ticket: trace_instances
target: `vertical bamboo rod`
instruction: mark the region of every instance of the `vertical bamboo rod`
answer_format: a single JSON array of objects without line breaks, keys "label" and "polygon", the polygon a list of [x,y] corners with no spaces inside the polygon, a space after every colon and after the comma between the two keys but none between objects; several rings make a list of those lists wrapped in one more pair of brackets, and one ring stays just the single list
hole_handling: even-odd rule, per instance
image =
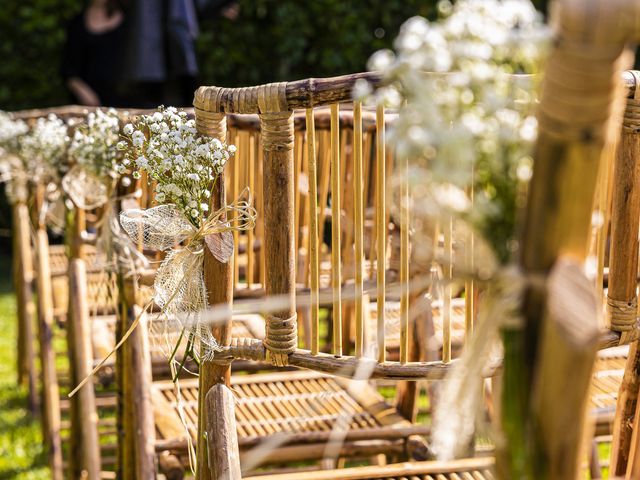
[{"label": "vertical bamboo rod", "polygon": [[443,278],[444,282],[444,286],[443,307],[442,311],[443,319],[443,362],[447,363],[451,361],[451,305],[452,289],[451,285],[452,275],[453,252],[452,243],[452,231],[453,227],[451,218],[449,218],[444,227],[444,259],[445,261]]},{"label": "vertical bamboo rod", "polygon": [[[238,156],[232,159],[233,166],[232,169],[231,198],[235,200],[239,194],[239,187],[240,165],[243,159],[246,158],[246,153],[244,147],[243,137],[239,132],[235,137],[235,144],[238,148]],[[234,216],[233,223],[234,257],[236,260],[234,263],[234,272],[233,283],[235,289],[240,281],[239,270],[239,232],[237,228],[238,224],[238,220],[236,216]]]},{"label": "vertical bamboo rod", "polygon": [[342,313],[341,290],[341,230],[340,217],[341,213],[340,198],[340,149],[339,108],[339,104],[331,104],[331,208],[332,212],[331,225],[332,231],[331,254],[331,278],[333,301],[333,309],[332,313],[333,323],[333,355],[342,355]]},{"label": "vertical bamboo rod", "polygon": [[[86,228],[85,211],[76,207],[73,215],[74,219],[71,243],[71,256],[69,264],[69,306],[70,314],[67,331],[68,345],[72,375],[72,383],[76,385],[90,374],[93,367],[93,356],[90,331],[86,265],[82,235]],[[84,471],[91,478],[99,478],[101,465],[98,431],[98,419],[94,387],[91,381],[82,387],[72,399],[72,423],[76,423],[72,430],[77,434],[73,464],[75,474],[80,475]]]},{"label": "vertical bamboo rod", "polygon": [[328,202],[328,197],[330,178],[330,147],[326,147],[330,142],[330,133],[322,129],[320,137],[319,151],[320,165],[320,188],[319,235],[320,247],[321,249],[324,237],[326,213]]},{"label": "vertical bamboo rod", "polygon": [[37,294],[38,326],[38,334],[40,353],[43,410],[44,416],[43,423],[48,460],[52,479],[57,480],[62,480],[64,475],[63,470],[62,446],[60,433],[61,423],[59,403],[59,389],[55,361],[55,352],[53,344],[54,313],[49,255],[49,245],[46,227],[40,213],[43,207],[45,186],[41,184],[35,188],[34,201],[34,222],[37,226],[35,243],[37,266],[36,282]]},{"label": "vertical bamboo rod", "polygon": [[34,341],[34,334],[33,329],[35,308],[33,294],[33,283],[34,277],[33,254],[30,233],[29,213],[28,208],[23,200],[17,200],[12,207],[13,229],[14,282],[16,293],[18,325],[18,383],[23,386],[26,382],[28,389],[28,409],[34,415],[38,409],[37,374],[35,362]]},{"label": "vertical bamboo rod", "polygon": [[384,362],[386,357],[385,334],[385,276],[386,244],[386,227],[385,223],[386,217],[385,178],[386,163],[385,154],[385,118],[383,105],[378,105],[376,111],[376,121],[377,133],[376,146],[377,150],[376,159],[376,218],[377,262],[376,268],[377,288],[377,328],[378,362]]},{"label": "vertical bamboo rod", "polygon": [[[475,287],[474,280],[470,279],[465,282],[465,334],[464,339],[466,345],[473,331],[474,325],[475,303]],[[474,252],[475,242],[475,236],[473,231],[469,234],[468,244],[465,249],[466,253],[466,262],[469,272],[473,272],[475,268]],[[473,179],[470,190],[470,201],[473,209],[475,199],[473,181],[475,181],[475,169],[473,165],[471,174]]]},{"label": "vertical bamboo rod", "polygon": [[353,120],[354,130],[354,202],[355,246],[355,328],[356,332],[355,347],[355,354],[357,358],[363,357],[365,351],[364,338],[364,323],[363,300],[364,289],[363,268],[364,250],[363,246],[364,234],[363,203],[363,154],[362,131],[362,103],[357,100],[354,104]]},{"label": "vertical bamboo rod", "polygon": [[264,194],[265,196],[263,178],[264,160],[263,149],[261,146],[260,135],[256,135],[254,148],[257,148],[257,175],[258,187],[257,189],[259,198],[258,205],[259,206],[256,230],[257,235],[260,240],[259,259],[259,269],[260,275],[259,280],[263,288],[265,287],[266,267],[265,235],[264,220]]},{"label": "vertical bamboo rod", "polygon": [[401,304],[400,321],[400,363],[407,363],[408,359],[409,341],[408,342],[409,330],[409,304],[410,300],[409,295],[409,227],[410,221],[409,204],[410,200],[409,193],[409,167],[408,156],[402,155],[399,160],[400,164],[401,186],[400,211],[400,234],[401,238],[400,253],[400,263]]},{"label": "vertical bamboo rod", "polygon": [[[254,282],[255,255],[254,250],[254,230],[250,228],[247,234],[247,265],[246,278],[247,286],[250,290]],[[256,164],[255,160],[256,156],[255,145],[253,135],[250,135],[248,143],[249,153],[247,164],[248,176],[248,183],[250,191],[253,195],[255,184],[255,174]]]},{"label": "vertical bamboo rod", "polygon": [[[212,480],[212,473],[208,467],[207,442],[205,434],[210,416],[216,414],[206,409],[206,395],[215,384],[228,384],[230,380],[230,365],[203,361],[200,367],[198,397],[198,429],[196,455],[197,453],[196,480]],[[233,264],[236,259],[232,258],[225,264],[218,261],[206,247],[204,253],[204,278],[208,295],[208,301],[210,305],[227,306],[230,312],[233,299]],[[216,138],[222,142],[227,142],[226,119],[225,114],[215,113],[202,114],[202,119],[196,118],[199,133]],[[220,345],[228,345],[231,340],[232,318],[230,313],[224,321],[211,328],[212,333]],[[211,193],[211,212],[226,205],[226,195],[223,174]]]},{"label": "vertical bamboo rod", "polygon": [[306,111],[306,129],[308,156],[309,196],[309,214],[310,220],[309,229],[309,251],[311,298],[311,353],[315,355],[319,350],[319,309],[318,305],[319,297],[319,282],[318,233],[317,190],[317,170],[315,144],[315,126],[313,109],[309,107]]}]

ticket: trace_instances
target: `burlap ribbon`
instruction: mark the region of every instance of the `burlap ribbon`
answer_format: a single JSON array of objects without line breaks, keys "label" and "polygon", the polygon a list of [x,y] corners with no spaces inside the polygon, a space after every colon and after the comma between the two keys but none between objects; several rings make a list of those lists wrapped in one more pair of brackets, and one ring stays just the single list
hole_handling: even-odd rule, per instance
[{"label": "burlap ribbon", "polygon": [[76,165],[64,175],[61,182],[62,188],[67,195],[73,202],[78,207],[85,210],[91,210],[105,205],[109,199],[111,187],[109,183],[82,165]]},{"label": "burlap ribbon", "polygon": [[[187,332],[189,339],[199,339],[200,345],[197,355],[204,360],[210,359],[215,351],[219,350],[218,344],[211,332],[211,327],[200,322],[201,312],[207,308],[207,290],[204,280],[204,249],[208,247],[216,259],[223,263],[228,262],[233,252],[233,237],[231,232],[248,230],[254,227],[257,213],[252,205],[248,188],[238,200],[212,213],[199,228],[194,227],[175,205],[162,205],[148,209],[133,209],[120,213],[120,224],[135,244],[147,249],[168,252],[155,275],[153,301],[162,311],[162,317],[165,323],[164,332]],[[173,248],[180,244],[184,245],[179,248]]]}]

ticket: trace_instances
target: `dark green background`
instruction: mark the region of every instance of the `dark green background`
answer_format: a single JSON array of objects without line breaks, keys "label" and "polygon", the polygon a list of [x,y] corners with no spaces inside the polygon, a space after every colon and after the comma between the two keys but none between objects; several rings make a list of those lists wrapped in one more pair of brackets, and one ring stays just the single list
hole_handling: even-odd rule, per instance
[{"label": "dark green background", "polygon": [[[433,16],[436,1],[430,0],[240,0],[240,13],[235,22],[225,18],[201,19],[201,35],[198,41],[198,52],[201,71],[200,83],[227,86],[243,86],[273,81],[291,80],[313,76],[318,77],[351,73],[364,70],[369,56],[378,49],[391,46],[402,22],[412,15]],[[0,109],[9,110],[67,104],[70,100],[59,76],[60,55],[65,36],[65,24],[83,7],[83,0],[2,0],[0,10]],[[376,29],[384,30],[383,38],[375,38]]]}]

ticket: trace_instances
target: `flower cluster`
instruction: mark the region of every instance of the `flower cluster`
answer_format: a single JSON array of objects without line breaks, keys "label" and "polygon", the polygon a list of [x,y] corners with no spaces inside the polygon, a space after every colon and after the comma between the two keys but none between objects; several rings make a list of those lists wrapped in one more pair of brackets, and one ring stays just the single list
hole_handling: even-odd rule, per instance
[{"label": "flower cluster", "polygon": [[52,113],[47,118],[39,118],[29,133],[20,138],[20,154],[26,165],[27,170],[32,177],[38,179],[48,176],[54,176],[58,173],[63,172],[68,168],[65,161],[69,139],[65,122]]},{"label": "flower cluster", "polygon": [[[414,170],[410,177],[414,190],[414,208],[425,209],[417,214],[430,218],[447,216],[461,219],[473,230],[480,233],[501,264],[508,261],[515,247],[516,213],[523,185],[531,176],[530,147],[537,134],[536,120],[532,114],[537,78],[545,57],[548,32],[540,15],[528,0],[459,0],[453,4],[447,0],[439,2],[440,21],[432,23],[421,17],[410,18],[402,27],[395,44],[397,52],[379,51],[370,58],[369,69],[383,72],[386,86],[375,93],[377,100],[399,109],[399,116],[391,134],[400,155],[410,156]],[[367,85],[359,84],[359,95],[369,94]]]},{"label": "flower cluster", "polygon": [[28,132],[28,126],[24,121],[15,119],[8,113],[0,111],[0,148],[6,152],[15,154],[18,153],[19,143],[19,138]]},{"label": "flower cluster", "polygon": [[118,143],[118,148],[125,151],[125,157],[117,167],[119,174],[132,169],[134,177],[139,178],[138,169],[146,171],[150,180],[156,181],[155,198],[159,204],[174,204],[194,226],[200,227],[208,215],[210,190],[222,172],[226,163],[236,150],[234,145],[227,146],[218,140],[197,135],[194,120],[187,118],[187,114],[172,107],[165,108],[161,107],[152,115],[141,116],[135,123],[125,125],[123,131],[126,139]]},{"label": "flower cluster", "polygon": [[116,168],[116,161],[119,152],[116,147],[120,139],[119,134],[119,122],[117,113],[113,108],[105,112],[99,109],[94,112],[89,113],[86,118],[86,123],[76,129],[69,148],[69,155],[75,162],[100,177],[109,176],[113,178],[117,177]]}]

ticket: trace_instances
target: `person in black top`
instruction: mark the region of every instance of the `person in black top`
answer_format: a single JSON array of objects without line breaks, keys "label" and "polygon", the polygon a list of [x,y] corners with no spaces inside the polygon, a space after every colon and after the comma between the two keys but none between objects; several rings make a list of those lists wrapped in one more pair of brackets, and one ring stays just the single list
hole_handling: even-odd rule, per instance
[{"label": "person in black top", "polygon": [[66,86],[78,104],[90,106],[127,106],[120,92],[122,62],[124,43],[126,39],[124,22],[125,18],[122,0],[90,0],[84,11],[70,21],[67,32],[67,41],[63,52],[62,73]]}]

